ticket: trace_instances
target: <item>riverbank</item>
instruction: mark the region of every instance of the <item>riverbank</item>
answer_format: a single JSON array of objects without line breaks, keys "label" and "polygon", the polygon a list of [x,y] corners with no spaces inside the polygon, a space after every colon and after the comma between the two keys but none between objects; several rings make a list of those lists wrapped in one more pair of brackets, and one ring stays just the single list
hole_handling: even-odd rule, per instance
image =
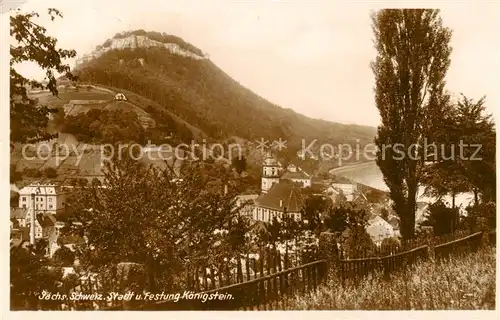
[{"label": "riverbank", "polygon": [[375,161],[372,161],[368,162],[361,163],[345,166],[335,168],[330,170],[329,172],[332,174],[336,174],[341,175],[341,174],[355,170],[358,170],[376,165],[376,163]]},{"label": "riverbank", "polygon": [[[384,181],[383,174],[374,160],[370,162],[357,164],[337,168],[330,170],[330,173],[342,177],[346,178],[354,182],[365,185],[369,187],[386,192],[390,191]],[[462,212],[474,199],[474,195],[471,193],[461,193],[456,195],[455,200],[456,206],[461,207]],[[417,196],[417,201],[422,202],[431,203],[435,202],[437,198],[424,195],[425,188],[420,185]],[[443,202],[447,202],[451,205],[452,201],[452,197],[449,195],[442,197]]]}]

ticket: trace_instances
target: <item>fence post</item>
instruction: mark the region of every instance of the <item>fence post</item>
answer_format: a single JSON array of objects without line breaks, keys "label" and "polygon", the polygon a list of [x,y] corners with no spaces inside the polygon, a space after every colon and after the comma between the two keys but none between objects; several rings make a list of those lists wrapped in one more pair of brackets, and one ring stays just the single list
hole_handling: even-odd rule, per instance
[{"label": "fence post", "polygon": [[[319,248],[318,253],[319,259],[322,259],[326,261],[326,263],[324,275],[324,279],[330,279],[334,276],[336,271],[338,271],[340,262],[339,261],[339,254],[337,246],[337,234],[329,232],[322,232],[319,237]],[[318,279],[321,281],[322,279]]]}]

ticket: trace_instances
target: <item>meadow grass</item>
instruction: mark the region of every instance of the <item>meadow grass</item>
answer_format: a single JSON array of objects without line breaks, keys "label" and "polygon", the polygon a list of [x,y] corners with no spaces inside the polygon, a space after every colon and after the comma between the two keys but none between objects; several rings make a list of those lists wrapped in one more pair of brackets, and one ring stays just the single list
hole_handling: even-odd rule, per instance
[{"label": "meadow grass", "polygon": [[375,274],[366,278],[356,285],[352,283],[345,283],[343,287],[338,279],[330,280],[315,292],[304,296],[296,296],[287,302],[286,309],[293,310],[475,310],[479,309],[488,310],[495,310],[496,266],[496,251],[494,247],[486,247],[477,252],[438,263],[431,261],[422,262],[401,272],[395,273],[385,280],[380,274]]}]

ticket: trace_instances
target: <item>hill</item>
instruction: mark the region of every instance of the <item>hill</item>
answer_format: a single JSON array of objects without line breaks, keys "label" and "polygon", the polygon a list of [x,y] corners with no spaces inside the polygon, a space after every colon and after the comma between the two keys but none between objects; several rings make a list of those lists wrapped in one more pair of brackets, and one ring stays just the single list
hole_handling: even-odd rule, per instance
[{"label": "hill", "polygon": [[[26,170],[36,178],[46,168],[56,168],[59,175],[74,177],[100,175],[101,169],[98,149],[104,144],[111,143],[170,144],[189,143],[194,139],[208,143],[239,144],[250,164],[260,165],[263,155],[256,151],[256,140],[264,139],[270,141],[280,138],[287,141],[286,148],[278,155],[284,159],[296,159],[303,142],[307,145],[317,138],[315,153],[321,141],[335,146],[347,143],[352,145],[358,143],[362,146],[373,141],[376,128],[354,125],[348,125],[310,118],[269,102],[238,83],[214,64],[201,50],[177,37],[161,33],[138,30],[118,34],[79,59],[74,72],[80,78],[76,83],[61,78],[59,82],[59,96],[53,96],[47,91],[31,91],[30,96],[38,99],[39,104],[55,107],[59,110],[53,117],[49,128],[52,133],[59,133],[59,138],[49,142],[46,159],[22,159],[22,146],[16,145],[11,155],[11,163],[16,171]],[[60,161],[55,160],[57,146],[65,144],[74,151]],[[121,92],[127,97],[126,101],[117,101],[114,96]],[[319,162],[310,160],[312,174]],[[325,163],[318,166],[328,169],[336,165]],[[30,152],[34,152],[41,144],[36,144]],[[307,160],[300,166],[309,168]],[[86,150],[79,159],[80,150]],[[256,175],[261,168],[254,167]],[[212,152],[203,147],[202,151]]]},{"label": "hill", "polygon": [[[202,51],[176,37],[163,34],[138,30],[117,35],[100,46],[93,52],[80,61],[76,71],[82,83],[93,83],[127,90],[153,101],[164,110],[195,127],[208,137],[216,139],[226,139],[233,136],[252,141],[261,138],[273,140],[281,137],[289,142],[289,146],[298,151],[303,138],[309,143],[315,138],[333,144],[348,143],[355,144],[358,140],[361,145],[372,142],[375,134],[375,128],[355,125],[348,125],[308,118],[289,109],[282,108],[264,99],[238,83],[203,55]],[[175,45],[177,49],[173,50],[170,45]]]}]

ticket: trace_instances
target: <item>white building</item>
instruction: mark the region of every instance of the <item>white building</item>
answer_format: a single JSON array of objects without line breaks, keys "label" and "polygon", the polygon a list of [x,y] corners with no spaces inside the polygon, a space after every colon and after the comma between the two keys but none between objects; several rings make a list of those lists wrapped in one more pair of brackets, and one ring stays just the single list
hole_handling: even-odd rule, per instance
[{"label": "white building", "polygon": [[253,219],[258,221],[269,222],[273,221],[275,217],[280,222],[286,215],[296,220],[301,220],[301,210],[304,204],[304,198],[301,192],[301,188],[298,188],[292,181],[283,180],[274,184],[269,191],[260,195],[255,201],[255,208],[253,214]]},{"label": "white building", "polygon": [[367,225],[365,229],[370,236],[372,240],[376,245],[380,245],[384,239],[393,237],[396,235],[392,226],[392,225],[379,216],[372,216],[369,220]]},{"label": "white building", "polygon": [[268,156],[264,161],[262,169],[261,185],[261,189],[262,193],[267,193],[271,188],[274,184],[279,183],[281,166],[279,162],[275,158]]},{"label": "white building", "polygon": [[247,216],[252,217],[255,207],[255,200],[260,196],[257,194],[241,194],[243,195],[238,195],[237,194],[235,203],[236,207],[240,209],[239,213],[243,216]]},{"label": "white building", "polygon": [[37,213],[47,213],[56,214],[64,209],[67,193],[63,187],[53,184],[34,183],[21,189],[19,192],[19,208],[26,208],[24,209],[34,208]]},{"label": "white building", "polygon": [[287,170],[281,177],[281,179],[288,180],[290,180],[296,183],[298,183],[304,187],[311,187],[312,183],[312,180],[309,174],[306,173],[306,172],[292,164],[292,165],[288,166]]},{"label": "white building", "polygon": [[115,95],[114,99],[120,101],[126,101],[128,100],[126,96],[122,93],[119,93]]},{"label": "white building", "polygon": [[325,194],[331,198],[334,203],[336,202],[339,196],[343,195],[346,201],[351,202],[358,202],[356,201],[366,202],[367,200],[366,196],[360,191],[358,189],[356,184],[333,183],[325,190]]}]

